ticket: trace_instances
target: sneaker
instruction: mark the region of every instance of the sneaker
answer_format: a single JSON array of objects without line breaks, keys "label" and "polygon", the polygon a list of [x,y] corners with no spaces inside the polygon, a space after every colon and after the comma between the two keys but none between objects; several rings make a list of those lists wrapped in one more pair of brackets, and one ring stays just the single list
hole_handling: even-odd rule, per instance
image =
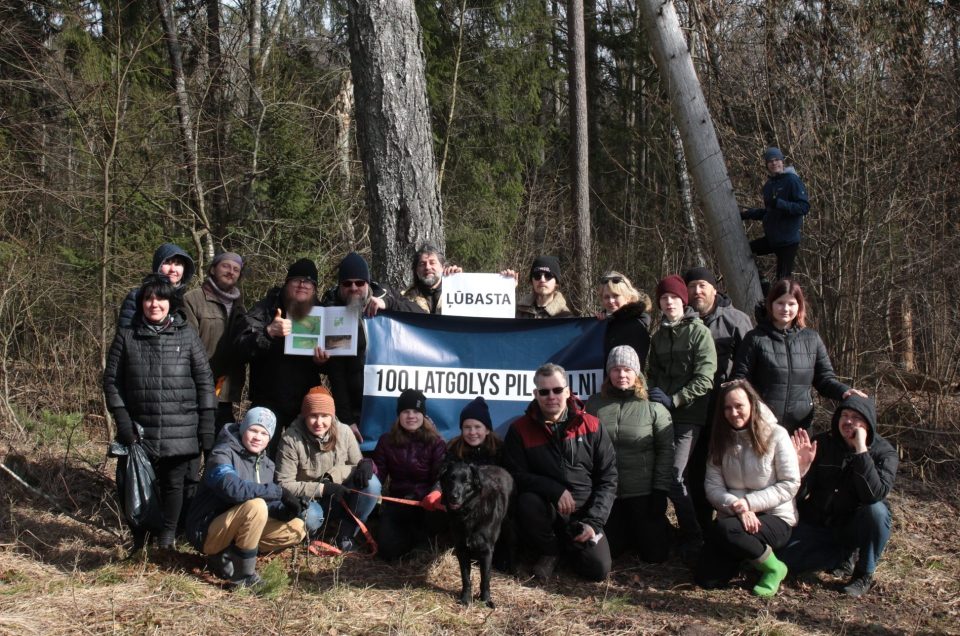
[{"label": "sneaker", "polygon": [[866,594],[873,587],[873,574],[854,574],[852,580],[843,589],[844,593],[853,598],[858,598]]},{"label": "sneaker", "polygon": [[255,592],[260,590],[264,583],[263,579],[256,573],[231,581],[230,587],[233,589],[237,589],[244,588],[249,589]]},{"label": "sneaker", "polygon": [[859,555],[859,550],[857,548],[849,554],[839,566],[828,572],[832,576],[836,578],[847,579],[851,578],[853,576],[855,565]]},{"label": "sneaker", "polygon": [[542,555],[533,568],[533,573],[538,582],[545,584],[551,579],[553,575],[559,560],[559,556],[549,555]]}]

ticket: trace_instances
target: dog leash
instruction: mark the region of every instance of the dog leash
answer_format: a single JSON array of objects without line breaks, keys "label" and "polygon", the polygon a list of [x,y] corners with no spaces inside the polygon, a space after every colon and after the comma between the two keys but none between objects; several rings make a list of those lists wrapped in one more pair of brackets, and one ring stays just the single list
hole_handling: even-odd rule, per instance
[{"label": "dog leash", "polygon": [[[378,551],[378,545],[365,523],[357,517],[347,504],[345,500],[339,499],[343,508],[354,521],[364,537],[370,550],[369,556],[375,556]],[[339,556],[344,553],[340,548],[320,540],[312,540],[308,546],[308,551],[316,556]]]}]

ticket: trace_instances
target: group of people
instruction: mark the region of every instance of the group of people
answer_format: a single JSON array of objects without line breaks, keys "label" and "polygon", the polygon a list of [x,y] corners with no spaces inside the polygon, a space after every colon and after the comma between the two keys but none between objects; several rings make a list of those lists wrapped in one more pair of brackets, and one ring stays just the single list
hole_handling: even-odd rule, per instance
[{"label": "group of people", "polygon": [[[605,378],[600,392],[584,401],[570,392],[566,370],[550,362],[535,370],[533,399],[500,440],[483,397],[471,400],[460,415],[460,437],[445,443],[428,414],[425,395],[412,389],[399,394],[396,419],[368,458],[361,453],[360,415],[366,346],[364,319],[359,319],[357,355],[333,357],[318,347],[313,356],[284,355],[284,338],[314,306],[355,306],[364,317],[386,310],[442,314],[442,276],[460,271],[436,247],[422,246],[412,260],[414,284],[401,294],[372,280],[367,262],[354,252],[338,263],[336,284],[320,296],[318,268],[309,258],[291,264],[284,281],[246,311],[238,285],[245,261],[229,251],[214,258],[200,287],[185,292],[195,269],[193,259],[176,245],[164,244],[154,253],[153,272],[125,299],[104,374],[104,392],[122,444],[142,444],[155,470],[164,519],[160,527],[132,528],[135,549],[152,537],[163,548],[173,548],[179,531],[208,558],[211,571],[240,586],[257,585],[256,555],[328,533],[344,553],[360,548],[359,532],[384,494],[374,532],[379,556],[394,560],[441,534],[446,520],[437,479],[443,461],[501,464],[513,475],[517,488],[502,541],[517,539],[535,559],[533,575],[549,581],[561,559],[590,581],[607,577],[614,559],[631,550],[648,562],[663,562],[673,552],[693,566],[696,583],[709,588],[728,584],[747,561],[760,573],[753,592],[773,596],[787,573],[831,568],[849,579],[845,591],[855,597],[866,592],[891,529],[887,502],[897,468],[896,451],[878,434],[874,401],[837,379],[822,339],[806,325],[806,302],[800,285],[786,277],[771,286],[757,327],[718,290],[715,274],[700,266],[659,280],[652,300],[619,271],[606,272],[597,287],[606,329],[604,340]],[[539,319],[573,317],[562,294],[560,262],[553,256],[540,256],[529,268],[530,292],[517,297],[517,317]],[[812,389],[838,402],[831,429],[811,439]],[[248,366],[250,408],[236,420]],[[666,513],[671,501],[679,527],[672,532]],[[509,568],[507,547],[498,546],[498,562]]]}]

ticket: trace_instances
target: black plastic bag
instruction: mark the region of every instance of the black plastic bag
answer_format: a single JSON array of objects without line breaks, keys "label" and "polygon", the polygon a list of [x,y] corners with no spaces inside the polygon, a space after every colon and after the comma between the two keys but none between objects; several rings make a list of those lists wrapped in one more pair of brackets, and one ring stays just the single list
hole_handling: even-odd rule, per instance
[{"label": "black plastic bag", "polygon": [[119,498],[126,518],[132,529],[157,533],[163,526],[163,514],[160,500],[157,490],[156,476],[148,456],[139,442],[127,446],[114,442],[110,448],[110,455],[118,457],[117,472],[117,485]]}]

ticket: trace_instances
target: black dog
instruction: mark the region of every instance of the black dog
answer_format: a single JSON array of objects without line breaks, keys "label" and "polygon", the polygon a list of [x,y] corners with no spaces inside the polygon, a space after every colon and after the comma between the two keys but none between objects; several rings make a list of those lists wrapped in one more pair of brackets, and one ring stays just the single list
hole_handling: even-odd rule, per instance
[{"label": "black dog", "polygon": [[440,482],[443,502],[446,507],[455,544],[454,549],[460,568],[462,584],[460,603],[468,606],[472,598],[470,571],[472,560],[476,560],[480,566],[481,586],[480,600],[484,601],[488,607],[493,608],[494,604],[490,597],[490,579],[494,550],[501,533],[501,527],[506,516],[514,486],[514,480],[506,470],[496,466],[469,464],[459,461],[445,463],[440,472]]}]

